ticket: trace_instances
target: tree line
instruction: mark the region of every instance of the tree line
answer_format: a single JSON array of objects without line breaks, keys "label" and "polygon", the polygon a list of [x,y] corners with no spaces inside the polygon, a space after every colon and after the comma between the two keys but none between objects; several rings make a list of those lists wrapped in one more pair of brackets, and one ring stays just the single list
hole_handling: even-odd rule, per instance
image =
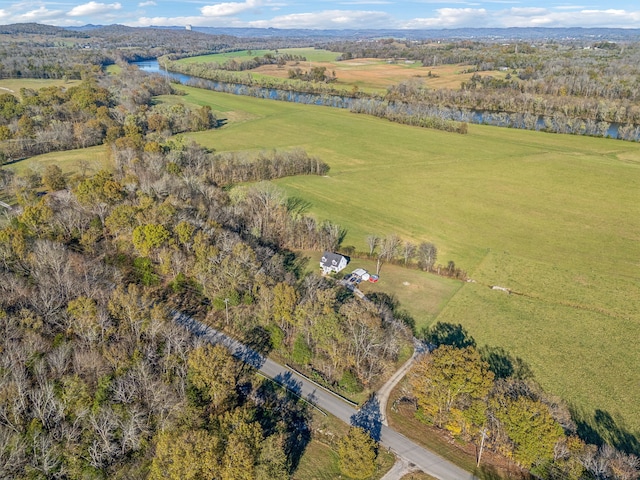
[{"label": "tree line", "polygon": [[[232,58],[223,62],[208,62],[204,63],[207,69],[215,69],[239,72],[257,68],[264,65],[277,65],[282,68],[288,62],[297,62],[306,61],[306,56],[284,53],[279,53],[276,49],[275,54],[268,52],[261,56],[255,56],[245,60]],[[169,56],[170,59],[176,59],[176,56]],[[246,53],[251,56],[251,49]]]}]

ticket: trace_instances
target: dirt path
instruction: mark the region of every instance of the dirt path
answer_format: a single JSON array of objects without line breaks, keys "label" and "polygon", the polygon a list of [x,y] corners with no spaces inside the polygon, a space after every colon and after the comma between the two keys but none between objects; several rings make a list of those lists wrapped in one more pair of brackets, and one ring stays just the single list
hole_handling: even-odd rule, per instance
[{"label": "dirt path", "polygon": [[409,370],[417,358],[422,354],[428,351],[428,348],[420,341],[414,338],[414,352],[410,359],[405,362],[376,393],[377,401],[378,399],[383,424],[388,426],[388,423],[386,413],[387,405],[391,392]]},{"label": "dirt path", "polygon": [[398,458],[393,466],[380,480],[400,480],[409,473],[420,470],[416,466],[403,459]]}]

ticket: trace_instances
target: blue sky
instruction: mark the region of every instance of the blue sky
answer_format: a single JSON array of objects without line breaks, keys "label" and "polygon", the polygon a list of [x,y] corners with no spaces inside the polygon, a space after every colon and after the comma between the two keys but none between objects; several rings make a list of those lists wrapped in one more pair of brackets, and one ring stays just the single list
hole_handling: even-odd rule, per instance
[{"label": "blue sky", "polygon": [[124,1],[113,2],[64,0],[52,1],[27,0],[23,1],[0,0],[0,24],[31,22],[62,26],[78,26],[88,24],[122,24],[132,26],[163,26],[184,25],[201,26],[347,29],[352,28],[398,28],[517,27],[603,27],[640,28],[640,4],[639,0],[627,1],[595,0],[582,2],[578,0],[552,1],[520,0],[454,0],[447,2],[428,0],[394,1],[386,0],[349,0],[327,1],[284,0],[243,0],[218,2],[207,0],[164,1],[160,0]]}]

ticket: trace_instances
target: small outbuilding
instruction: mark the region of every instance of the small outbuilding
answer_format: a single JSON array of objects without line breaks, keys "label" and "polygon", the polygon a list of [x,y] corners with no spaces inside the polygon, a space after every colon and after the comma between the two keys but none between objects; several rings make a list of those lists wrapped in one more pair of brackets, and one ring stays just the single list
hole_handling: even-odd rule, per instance
[{"label": "small outbuilding", "polygon": [[320,266],[324,274],[328,274],[333,272],[337,273],[344,269],[347,266],[348,262],[347,258],[340,254],[328,252],[324,252],[321,258],[320,262]]}]

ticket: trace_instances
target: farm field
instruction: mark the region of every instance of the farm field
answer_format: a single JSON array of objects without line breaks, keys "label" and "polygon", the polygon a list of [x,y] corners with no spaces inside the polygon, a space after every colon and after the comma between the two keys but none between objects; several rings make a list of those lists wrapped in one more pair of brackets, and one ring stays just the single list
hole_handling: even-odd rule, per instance
[{"label": "farm field", "polygon": [[111,167],[111,163],[105,145],[100,145],[81,149],[66,151],[59,151],[36,156],[10,164],[5,165],[2,167],[13,171],[19,175],[27,169],[31,169],[39,173],[43,173],[46,166],[53,164],[58,165],[64,173],[78,172],[81,167],[82,163],[86,161],[88,165],[87,173],[94,173],[102,169]]},{"label": "farm field", "polygon": [[[470,125],[468,136],[410,127],[340,110],[238,97],[185,87],[186,101],[210,105],[223,117],[235,119],[222,129],[191,135],[199,142],[220,151],[302,147],[331,165],[328,177],[290,177],[276,182],[289,193],[312,202],[311,210],[318,218],[331,220],[349,229],[344,243],[365,251],[365,235],[394,233],[413,242],[430,241],[438,245],[440,263],[452,260],[477,282],[463,284],[434,320],[462,324],[480,345],[499,346],[527,362],[544,388],[570,402],[586,423],[582,427],[624,439],[640,430],[640,406],[636,400],[640,384],[640,352],[630,340],[640,336],[639,310],[640,206],[637,194],[640,183],[640,149],[635,143]],[[489,289],[492,285],[505,286],[522,296]]]},{"label": "farm field", "polygon": [[[284,68],[273,65],[264,65],[252,70],[246,71],[257,77],[275,77],[284,79],[288,78],[288,70],[295,67],[306,71],[313,67],[325,67],[328,72],[334,72],[337,78],[336,86],[346,88],[356,87],[360,90],[369,92],[385,93],[387,88],[391,85],[412,79],[418,79],[428,87],[435,88],[459,88],[461,83],[469,80],[474,73],[463,73],[466,67],[458,65],[445,65],[433,67],[423,67],[420,62],[409,63],[399,60],[392,64],[383,59],[369,58],[359,58],[343,61],[336,60],[340,53],[310,48],[280,49],[278,52],[304,56],[307,62],[288,62]],[[233,59],[240,62],[269,53],[275,54],[275,50],[254,50],[249,56],[247,51],[192,57],[179,60],[179,62],[186,63],[224,62]],[[496,71],[481,72],[482,77],[490,75],[497,78],[504,78],[508,72]]]},{"label": "farm field", "polygon": [[25,88],[36,89],[53,86],[64,86],[67,88],[80,84],[80,80],[47,79],[31,79],[28,78],[24,79],[0,79],[0,94],[5,93],[10,93],[16,95],[20,95],[20,89]]}]

